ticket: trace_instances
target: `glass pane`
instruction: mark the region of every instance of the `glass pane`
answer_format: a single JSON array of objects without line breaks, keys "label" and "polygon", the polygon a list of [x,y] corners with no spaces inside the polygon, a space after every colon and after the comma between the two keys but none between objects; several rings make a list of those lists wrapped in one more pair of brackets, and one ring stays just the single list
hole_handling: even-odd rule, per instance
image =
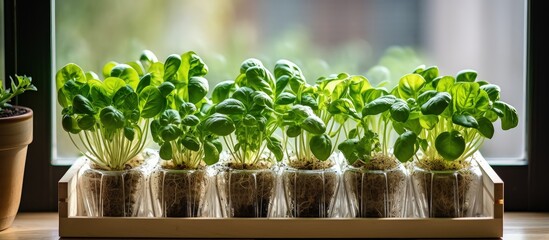
[{"label": "glass pane", "polygon": [[[309,82],[332,73],[344,72],[366,75],[374,83],[379,82],[375,70],[378,64],[389,68],[392,83],[421,64],[437,65],[444,75],[453,75],[463,68],[477,69],[480,77],[501,86],[503,90],[503,100],[516,107],[520,115],[521,122],[518,128],[506,132],[497,131],[494,138],[486,143],[482,151],[486,158],[498,158],[523,159],[525,149],[525,69],[525,0],[450,1],[418,0],[401,1],[395,0],[348,0],[343,2],[332,0],[230,0],[205,1],[193,0],[138,1],[122,0],[56,0],[55,8],[56,70],[70,62],[75,62],[85,69],[100,73],[104,63],[111,61],[124,62],[136,60],[143,49],[152,50],[162,62],[170,54],[193,50],[204,59],[211,71],[205,76],[210,82],[210,90],[216,83],[237,77],[240,63],[246,58],[255,57],[271,68],[278,59],[285,58],[296,62],[302,69]],[[59,158],[74,158],[77,154],[65,132],[57,130],[57,153]]]}]

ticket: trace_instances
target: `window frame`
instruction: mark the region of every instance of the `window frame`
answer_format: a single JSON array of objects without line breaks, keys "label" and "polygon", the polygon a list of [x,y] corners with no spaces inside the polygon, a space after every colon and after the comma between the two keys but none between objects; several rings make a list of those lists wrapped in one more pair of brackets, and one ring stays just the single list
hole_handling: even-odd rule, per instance
[{"label": "window frame", "polygon": [[[55,93],[52,89],[53,79],[53,60],[55,56],[53,40],[54,26],[53,9],[54,0],[35,1],[31,0],[4,0],[4,19],[5,79],[16,74],[24,74],[32,76],[33,80],[39,91],[18,97],[16,104],[31,107],[34,112],[34,121],[33,126],[34,138],[28,150],[23,191],[20,207],[20,211],[57,211],[57,182],[70,166],[55,166],[51,165],[52,151],[52,125],[55,115],[52,109],[52,100]],[[541,36],[541,31],[547,31],[539,26],[534,26],[531,19],[537,16],[541,16],[541,7],[535,8],[532,0],[528,0],[527,5],[526,76],[527,80],[526,119],[526,149],[527,165],[496,165],[492,166],[505,183],[505,211],[549,211],[549,193],[546,189],[545,183],[549,182],[549,161],[544,161],[544,137],[547,132],[547,126],[543,124],[545,119],[540,115],[544,106],[542,97],[546,82],[540,80],[536,82],[534,79],[541,79],[541,61],[534,59],[541,54],[540,47],[546,48],[546,44],[533,42],[535,38]],[[36,199],[45,199],[37,202]]]}]

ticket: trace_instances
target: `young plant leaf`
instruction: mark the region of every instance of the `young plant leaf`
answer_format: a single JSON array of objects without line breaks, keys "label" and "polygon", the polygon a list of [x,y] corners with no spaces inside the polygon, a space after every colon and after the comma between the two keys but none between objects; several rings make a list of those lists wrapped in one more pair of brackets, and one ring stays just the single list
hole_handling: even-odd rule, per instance
[{"label": "young plant leaf", "polygon": [[218,83],[215,87],[214,87],[211,98],[214,104],[217,104],[230,97],[233,92],[234,92],[236,87],[234,82],[235,81],[229,80]]},{"label": "young plant leaf", "polygon": [[170,142],[165,142],[165,143],[161,145],[159,152],[160,157],[165,160],[171,160],[173,155],[172,147]]},{"label": "young plant leaf", "polygon": [[508,130],[514,128],[518,125],[518,120],[519,122],[518,115],[516,109],[512,106],[504,102],[500,101],[496,101],[493,105],[494,109],[492,110],[497,110],[503,114],[503,117],[500,117],[501,121],[501,128],[504,130]]},{"label": "young plant leaf", "polygon": [[452,122],[458,125],[468,128],[478,128],[478,124],[477,120],[469,113],[465,112],[461,114],[454,114],[452,117]]},{"label": "young plant leaf", "polygon": [[360,157],[356,148],[358,144],[359,140],[357,139],[347,139],[338,145],[338,148],[342,153],[347,161],[350,165],[354,164]]},{"label": "young plant leaf", "polygon": [[87,114],[92,115],[96,113],[91,102],[86,98],[79,94],[74,97],[73,101],[73,112],[77,114]]},{"label": "young plant leaf", "polygon": [[307,117],[300,125],[301,128],[306,131],[313,134],[318,134],[316,135],[322,134],[326,131],[326,127],[324,123],[320,118],[315,115],[310,115],[312,116]]},{"label": "young plant leaf", "polygon": [[142,92],[139,95],[139,107],[141,110],[141,116],[144,118],[150,118],[154,117],[160,113],[166,106],[166,102],[165,98],[163,98],[161,93],[159,89],[153,86],[149,86],[144,88]]},{"label": "young plant leaf", "polygon": [[228,116],[218,113],[216,113],[206,119],[204,123],[205,128],[209,131],[217,135],[221,136],[225,136],[231,134],[235,129],[235,127],[233,122]]},{"label": "young plant leaf", "polygon": [[[83,130],[89,130],[93,128],[96,122],[95,117],[91,115],[86,115],[84,116],[78,120],[78,128],[82,129]],[[72,122],[71,123],[72,125]],[[72,126],[71,127],[72,129]]]},{"label": "young plant leaf", "polygon": [[317,158],[322,161],[326,160],[330,157],[331,153],[332,145],[331,139],[325,134],[321,134],[323,135],[316,135],[312,137],[309,143],[309,148],[310,146],[311,151],[315,156]]},{"label": "young plant leaf", "polygon": [[77,65],[73,63],[69,63],[61,68],[56,74],[56,85],[57,91],[62,88],[65,84],[66,82],[70,81],[74,81],[82,83],[86,83],[87,81],[84,71]]},{"label": "young plant leaf", "polygon": [[489,119],[485,117],[482,117],[477,120],[478,122],[478,131],[485,137],[489,139],[490,139],[493,137],[494,133],[494,127],[492,123]]},{"label": "young plant leaf", "polygon": [[236,99],[230,98],[228,98],[223,101],[217,105],[215,107],[216,112],[224,114],[233,114],[238,115],[245,114],[246,112],[246,108],[242,102]]},{"label": "young plant leaf", "polygon": [[200,142],[198,138],[194,136],[190,136],[188,135],[181,139],[181,144],[186,148],[193,151],[199,151],[200,149]]},{"label": "young plant leaf", "polygon": [[220,152],[216,146],[215,144],[210,141],[205,141],[204,144],[204,160],[207,165],[211,165],[217,163],[219,160],[219,156]]},{"label": "young plant leaf", "polygon": [[439,135],[435,141],[435,146],[439,154],[446,160],[454,160],[460,157],[463,153],[465,149],[465,138],[457,131],[453,130],[449,132],[444,132]]},{"label": "young plant leaf", "polygon": [[123,114],[117,109],[111,106],[110,106],[103,108],[100,113],[100,120],[102,125],[110,131],[124,127],[125,119]]},{"label": "young plant leaf", "polygon": [[459,82],[473,82],[475,81],[477,76],[477,72],[473,70],[467,69],[466,69],[458,72],[456,76],[456,81]]},{"label": "young plant leaf", "polygon": [[189,101],[192,103],[196,104],[204,98],[207,94],[209,90],[208,82],[205,78],[201,77],[192,77],[189,79],[188,86],[188,91]]},{"label": "young plant leaf", "polygon": [[400,135],[396,140],[394,146],[394,156],[402,162],[406,162],[409,161],[416,152],[417,151],[416,144],[417,140],[417,136],[414,132],[410,131],[407,131]]},{"label": "young plant leaf", "polygon": [[267,138],[267,147],[275,156],[275,157],[279,162],[282,161],[284,155],[283,152],[282,142],[277,138],[273,136]]},{"label": "young plant leaf", "polygon": [[405,122],[407,121],[411,111],[408,105],[405,101],[401,99],[397,99],[391,106],[390,111],[391,117],[396,121],[401,122]]},{"label": "young plant leaf", "polygon": [[421,75],[417,74],[407,74],[400,79],[398,87],[398,91],[402,99],[415,98],[419,95],[421,89],[425,86],[426,82],[424,78]]},{"label": "young plant leaf", "polygon": [[421,105],[421,112],[425,115],[440,115],[447,108],[451,101],[451,96],[449,93],[445,92],[439,92],[427,100],[424,104]]},{"label": "young plant leaf", "polygon": [[111,71],[110,76],[113,77],[117,77],[124,80],[125,83],[131,86],[131,88],[135,90],[137,88],[139,81],[139,75],[137,71],[133,68],[130,66],[126,64],[119,64],[112,68]]}]

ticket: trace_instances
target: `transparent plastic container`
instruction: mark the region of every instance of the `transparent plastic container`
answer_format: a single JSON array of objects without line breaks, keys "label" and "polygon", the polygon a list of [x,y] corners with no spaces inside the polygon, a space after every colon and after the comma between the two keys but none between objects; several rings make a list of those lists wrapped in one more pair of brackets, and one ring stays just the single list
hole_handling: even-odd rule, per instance
[{"label": "transparent plastic container", "polygon": [[158,160],[158,156],[155,151],[147,149],[142,154],[143,160],[142,164],[131,169],[120,171],[110,171],[93,168],[93,164],[88,158],[78,173],[77,187],[79,202],[83,209],[78,214],[82,216],[101,217],[142,217],[149,216],[148,201],[146,193],[147,179],[152,168]]},{"label": "transparent plastic container", "polygon": [[149,189],[153,217],[199,217],[203,216],[203,208],[206,200],[205,197],[208,186],[208,174],[205,169],[193,170],[186,170],[166,169],[159,166],[152,173],[149,180]]},{"label": "transparent plastic container", "polygon": [[345,167],[343,175],[347,199],[347,203],[349,207],[351,217],[374,218],[405,217],[406,215],[407,189],[409,176],[406,168],[401,163],[396,167],[389,170],[368,170],[351,166]]},{"label": "transparent plastic container", "polygon": [[287,210],[287,216],[291,217],[310,218],[325,218],[337,216],[336,198],[340,182],[340,172],[338,166],[334,165],[333,167],[327,169],[311,170],[307,170],[297,169],[287,166],[282,170],[282,181]]},{"label": "transparent plastic container", "polygon": [[143,204],[146,182],[145,174],[141,168],[137,168],[123,171],[110,171],[94,169],[88,167],[82,169],[79,175],[78,186],[85,210],[87,216],[98,217],[134,217],[138,216]]},{"label": "transparent plastic container", "polygon": [[416,217],[427,218],[425,217],[440,218],[473,217],[480,216],[480,207],[482,204],[481,194],[482,186],[482,173],[476,161],[472,160],[470,167],[458,170],[440,171],[429,171],[421,168],[413,164],[411,171],[411,182],[412,192],[414,200],[412,206]]},{"label": "transparent plastic container", "polygon": [[218,196],[220,203],[222,217],[227,217],[236,218],[240,217],[255,218],[272,217],[274,213],[273,206],[275,199],[276,184],[277,176],[274,168],[253,170],[246,170],[234,169],[226,167],[221,167],[216,176],[216,183]]}]

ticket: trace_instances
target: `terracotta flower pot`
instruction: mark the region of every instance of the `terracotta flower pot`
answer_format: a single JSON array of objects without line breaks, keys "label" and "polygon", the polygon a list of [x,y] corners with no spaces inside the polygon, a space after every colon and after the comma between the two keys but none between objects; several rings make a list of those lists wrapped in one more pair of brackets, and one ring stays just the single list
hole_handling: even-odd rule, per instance
[{"label": "terracotta flower pot", "polygon": [[0,231],[10,227],[17,213],[20,203],[25,165],[28,145],[32,142],[33,136],[33,111],[29,108],[17,106],[14,108],[25,109],[26,113],[19,115],[8,117],[0,117],[0,208]]}]

